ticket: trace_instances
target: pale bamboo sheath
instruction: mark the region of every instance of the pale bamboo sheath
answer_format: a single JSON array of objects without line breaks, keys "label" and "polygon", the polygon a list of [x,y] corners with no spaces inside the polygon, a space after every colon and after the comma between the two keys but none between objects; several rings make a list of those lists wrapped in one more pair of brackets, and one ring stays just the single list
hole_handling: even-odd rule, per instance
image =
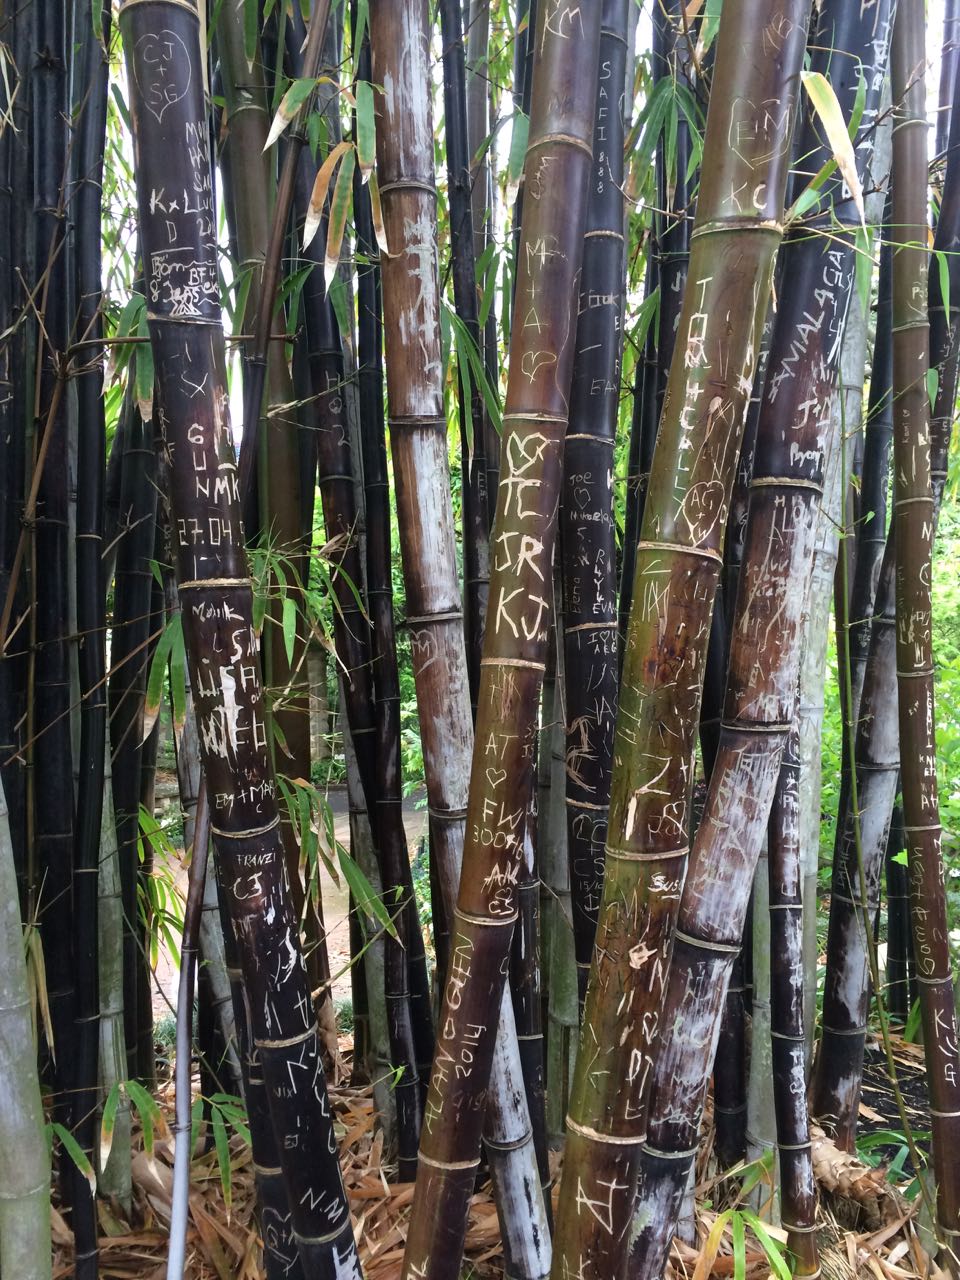
[{"label": "pale bamboo sheath", "polygon": [[320,1057],[319,1040],[284,862],[275,784],[269,757],[257,640],[252,629],[252,593],[243,542],[237,467],[230,437],[207,119],[203,94],[199,21],[195,6],[182,0],[125,0],[119,20],[126,53],[148,318],[156,372],[157,406],[170,463],[169,480],[186,651],[194,691],[202,762],[209,789],[214,846],[243,970],[253,1044],[262,1070],[281,1168],[289,1196],[292,1228],[305,1276],[323,1280],[360,1275]]},{"label": "pale bamboo sheath", "polygon": [[50,1219],[50,1163],[40,1091],[14,861],[5,795],[0,785],[0,1274],[39,1280],[51,1276]]},{"label": "pale bamboo sheath", "polygon": [[[641,529],[616,731],[604,890],[571,1103],[554,1254],[554,1277],[610,1280],[623,1264],[633,1206],[633,1170],[645,1137],[645,1104],[671,938],[688,846],[687,820],[707,642],[733,476],[777,248],[808,6],[776,0],[762,5],[735,0],[723,12],[705,146],[712,163],[705,166],[691,247],[688,281]],[[759,111],[752,104],[776,98],[777,112]]]},{"label": "pale bamboo sheath", "polygon": [[[386,90],[378,97],[378,171],[390,256],[382,259],[384,332],[391,445],[413,667],[416,685],[433,848],[440,870],[444,903],[452,915],[460,874],[473,740],[443,405],[436,233],[436,198],[426,1],[381,0],[370,12],[373,80]],[[549,1235],[511,1017],[498,1033],[489,1106],[491,1128],[506,1135],[502,1155],[491,1162],[495,1193],[513,1233],[505,1243],[511,1276],[540,1277],[549,1269]],[[439,1242],[432,1255],[454,1267],[460,1262],[447,1259]],[[513,1213],[513,1204],[525,1205],[525,1214]]]},{"label": "pale bamboo sheath", "polygon": [[926,377],[929,360],[929,331],[926,301],[928,259],[926,213],[925,20],[923,0],[901,0],[897,13],[892,53],[893,101],[897,104],[893,138],[893,320],[894,516],[898,559],[896,581],[896,642],[904,821],[910,880],[912,934],[919,987],[930,1102],[939,1231],[946,1246],[942,1261],[957,1275],[957,1251],[960,1241],[960,1065],[947,926],[934,726],[934,675],[932,658],[930,577],[935,515],[930,459],[930,419]]}]

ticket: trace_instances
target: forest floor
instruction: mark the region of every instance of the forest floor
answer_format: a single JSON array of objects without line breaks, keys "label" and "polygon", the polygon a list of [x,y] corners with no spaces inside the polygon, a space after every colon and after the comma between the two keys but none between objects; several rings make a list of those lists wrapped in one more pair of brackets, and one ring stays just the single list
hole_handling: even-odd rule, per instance
[{"label": "forest floor", "polygon": [[[814,1161],[820,1187],[819,1241],[824,1276],[831,1280],[848,1280],[861,1275],[876,1280],[934,1280],[939,1274],[923,1248],[920,1201],[909,1199],[911,1178],[897,1152],[898,1119],[883,1065],[874,1060],[868,1069],[861,1118],[865,1133],[874,1132],[879,1141],[867,1160],[883,1153],[884,1163],[871,1167],[839,1152],[823,1135],[815,1135]],[[340,1082],[332,1090],[344,1176],[354,1216],[355,1233],[366,1280],[399,1280],[413,1185],[391,1182],[370,1091]],[[186,1280],[257,1280],[261,1277],[250,1149],[238,1135],[230,1140],[230,1175],[224,1177],[213,1149],[194,1156]],[[105,1280],[163,1280],[172,1182],[173,1086],[168,1082],[161,1087],[159,1101],[166,1128],[158,1133],[152,1160],[144,1153],[139,1128],[134,1142],[132,1210],[124,1215],[116,1205],[101,1205],[101,1277]],[[763,1280],[773,1274],[769,1258],[748,1227],[744,1269],[737,1273],[729,1229],[722,1235],[713,1229],[723,1202],[723,1183],[710,1172],[711,1126],[708,1108],[698,1176],[696,1217],[687,1241],[675,1240],[667,1280]],[[464,1276],[477,1280],[493,1280],[503,1275],[499,1227],[489,1184],[485,1184],[472,1203]],[[915,1046],[895,1041],[896,1066],[911,1109],[924,1095],[922,1056]],[[72,1272],[72,1237],[65,1219],[54,1210],[54,1280],[65,1280]],[[558,1187],[562,1156],[553,1156],[554,1195]],[[349,1036],[340,1040],[346,1063],[353,1049]],[[784,1233],[770,1226],[772,1238],[783,1243]]]}]

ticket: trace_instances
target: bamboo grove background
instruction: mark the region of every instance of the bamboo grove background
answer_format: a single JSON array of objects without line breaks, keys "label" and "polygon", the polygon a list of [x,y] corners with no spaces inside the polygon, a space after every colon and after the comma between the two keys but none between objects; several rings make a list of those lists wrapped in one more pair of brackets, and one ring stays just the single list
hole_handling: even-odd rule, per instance
[{"label": "bamboo grove background", "polygon": [[[513,1280],[607,1280],[664,1276],[674,1238],[697,1239],[699,1214],[711,1214],[695,1274],[707,1277],[726,1234],[738,1278],[749,1252],[777,1276],[819,1274],[827,1191],[881,1196],[877,1143],[888,1156],[899,1220],[921,1223],[914,1268],[960,1274],[960,1054],[958,1050],[960,644],[956,418],[960,314],[960,4],[910,0],[589,0],[7,0],[0,36],[0,1275],[112,1275],[108,1242],[159,1226],[169,1280],[200,1274],[198,1177],[215,1178],[229,1220],[238,1151],[252,1168],[251,1243],[239,1271],[214,1252],[217,1274],[450,1280],[461,1275],[477,1190],[490,1187],[499,1227],[490,1265]],[[411,1184],[396,1208],[399,1245],[388,1271],[377,1265],[341,1161],[345,1092],[372,1099],[383,1182]],[[892,1130],[863,1133],[865,1070],[891,1074]],[[904,1044],[921,1045],[921,1127],[895,1079]],[[330,947],[330,882],[350,899],[347,975]],[[157,1017],[158,964],[177,969],[176,1021]],[[163,1214],[145,1190],[161,1147],[172,1169]],[[410,805],[424,809],[424,840],[409,844]]]}]

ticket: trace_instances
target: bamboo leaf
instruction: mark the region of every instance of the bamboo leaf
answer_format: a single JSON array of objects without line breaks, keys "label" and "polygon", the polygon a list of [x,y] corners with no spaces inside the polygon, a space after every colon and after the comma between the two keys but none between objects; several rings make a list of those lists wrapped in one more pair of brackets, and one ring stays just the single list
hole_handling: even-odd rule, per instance
[{"label": "bamboo leaf", "polygon": [[304,223],[303,240],[303,248],[307,247],[314,238],[321,223],[332,176],[340,160],[353,145],[347,141],[342,141],[334,147],[324,161],[316,177]]},{"label": "bamboo leaf", "polygon": [[513,203],[523,170],[527,147],[529,131],[529,117],[521,111],[517,111],[514,117],[510,148],[508,158],[507,189],[507,204]]},{"label": "bamboo leaf", "polygon": [[171,708],[175,740],[178,744],[186,719],[187,702],[186,691],[186,658],[181,615],[177,613],[171,619],[169,626],[172,633],[169,664],[170,674]]},{"label": "bamboo leaf", "polygon": [[282,603],[282,629],[287,662],[292,666],[296,637],[297,615],[295,602],[291,597],[285,596]]},{"label": "bamboo leaf", "polygon": [[367,182],[375,163],[375,149],[376,141],[374,99],[371,85],[365,81],[361,81],[356,86],[357,157],[363,183]]},{"label": "bamboo leaf", "polygon": [[726,1210],[717,1216],[698,1257],[692,1280],[707,1280],[711,1272],[716,1259],[726,1226],[731,1216],[731,1210]]},{"label": "bamboo leaf", "polygon": [[949,266],[946,253],[942,250],[934,250],[934,255],[937,261],[940,298],[940,302],[947,317],[950,317],[950,285]]},{"label": "bamboo leaf", "polygon": [[121,1089],[119,1081],[111,1087],[104,1102],[101,1122],[99,1159],[101,1170],[105,1167],[108,1161],[112,1147],[116,1120],[121,1094]]},{"label": "bamboo leaf", "polygon": [[252,69],[256,60],[258,36],[258,27],[259,9],[258,0],[243,0],[243,25],[244,51],[248,67]]},{"label": "bamboo leaf", "polygon": [[383,215],[377,175],[375,171],[370,174],[368,185],[371,203],[371,214],[378,247],[383,255],[389,257],[393,256],[389,250]]},{"label": "bamboo leaf", "polygon": [[929,368],[926,374],[926,386],[931,410],[933,410],[935,403],[939,386],[939,370],[935,368]]},{"label": "bamboo leaf", "polygon": [[164,680],[172,642],[172,632],[169,624],[161,634],[154,651],[146,687],[143,711],[143,724],[141,744],[146,741],[153,729],[158,717],[162,698]]},{"label": "bamboo leaf", "polygon": [[296,116],[300,108],[306,101],[316,86],[316,80],[309,78],[294,80],[281,99],[263,149],[267,150],[275,143]]},{"label": "bamboo leaf", "polygon": [[734,1280],[745,1280],[746,1272],[746,1257],[744,1219],[740,1212],[733,1212],[731,1219],[731,1225],[733,1248],[733,1269]]},{"label": "bamboo leaf", "polygon": [[96,1176],[91,1163],[74,1136],[65,1126],[57,1122],[52,1122],[48,1127],[50,1134],[58,1138],[64,1150],[79,1171],[86,1179],[90,1187],[91,1193],[95,1196],[97,1184]]},{"label": "bamboo leaf", "polygon": [[211,1106],[211,1113],[212,1128],[220,1175],[221,1184],[228,1223],[230,1219],[232,1204],[232,1172],[228,1137],[224,1117],[219,1107]]},{"label": "bamboo leaf", "polygon": [[865,227],[865,213],[862,187],[858,176],[854,148],[833,87],[822,73],[803,70],[800,75],[811,102],[822,124],[835,159],[859,214],[862,223]]},{"label": "bamboo leaf", "polygon": [[352,194],[352,180],[356,162],[356,152],[351,148],[344,156],[331,203],[324,267],[325,287],[329,289],[339,266],[340,256]]},{"label": "bamboo leaf", "polygon": [[103,0],[91,0],[91,14],[92,28],[97,40],[101,47],[106,52],[106,47],[103,36]]},{"label": "bamboo leaf", "polygon": [[[135,360],[135,396],[140,414],[145,423],[149,423],[153,415],[154,367],[151,343],[148,341],[137,345]],[[145,302],[139,318],[138,331],[139,336],[149,339],[149,331],[146,314]]]},{"label": "bamboo leaf", "polygon": [[139,1082],[132,1080],[123,1081],[123,1087],[140,1120],[143,1131],[144,1150],[149,1159],[153,1160],[155,1131],[165,1131],[165,1124],[158,1105],[147,1090]]},{"label": "bamboo leaf", "polygon": [[399,940],[395,925],[384,904],[357,863],[340,844],[337,845],[341,869],[358,907],[368,915],[374,917],[392,937]]},{"label": "bamboo leaf", "polygon": [[740,1214],[750,1227],[764,1251],[772,1269],[780,1280],[791,1280],[791,1270],[786,1260],[781,1246],[771,1235],[762,1221],[752,1210],[742,1209]]}]

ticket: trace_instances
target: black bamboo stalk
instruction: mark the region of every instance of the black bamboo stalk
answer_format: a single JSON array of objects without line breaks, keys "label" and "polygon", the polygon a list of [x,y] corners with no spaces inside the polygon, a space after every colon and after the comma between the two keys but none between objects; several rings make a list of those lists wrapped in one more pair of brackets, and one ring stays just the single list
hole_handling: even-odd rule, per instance
[{"label": "black bamboo stalk", "polygon": [[[631,1246],[631,1266],[639,1278],[661,1274],[696,1143],[708,1070],[714,1054],[727,984],[741,941],[751,889],[781,771],[781,761],[797,711],[801,637],[828,460],[841,443],[836,407],[844,319],[853,281],[858,211],[837,180],[824,186],[810,225],[793,231],[783,248],[783,270],[792,287],[780,298],[759,419],[743,561],[732,630],[726,702],[719,750],[681,897],[678,925],[663,1011],[664,1028],[652,1074],[647,1140],[639,1162],[637,1228]],[[820,11],[811,44],[813,70],[828,71],[842,111],[850,112],[865,68],[868,86],[863,116],[870,122],[876,116],[889,38],[889,6],[876,7],[868,13],[827,1]],[[833,153],[813,113],[806,119],[798,149],[816,172]],[[858,149],[859,181],[869,159],[869,148]],[[803,1070],[803,1055],[793,1052],[792,1071]],[[797,1193],[794,1204],[807,1205]]]},{"label": "black bamboo stalk", "polygon": [[806,1040],[803,981],[803,894],[800,829],[800,732],[796,721],[788,734],[770,817],[769,829],[770,1011],[775,1110],[780,1176],[781,1219],[788,1232],[788,1247],[795,1257],[795,1274],[813,1277],[819,1270],[819,1254],[816,1233],[817,1191],[814,1177],[806,1093]]},{"label": "black bamboo stalk", "polygon": [[903,818],[901,806],[895,805],[888,841],[886,857],[886,879],[887,945],[885,969],[887,1010],[892,1024],[902,1026],[906,1023],[910,1009],[910,975],[913,970],[911,948],[909,906],[909,874],[906,866],[897,860],[904,848]]},{"label": "black bamboo stalk", "polygon": [[560,538],[563,568],[563,624],[566,682],[566,805],[572,906],[580,1004],[585,994],[602,891],[619,668],[618,654],[616,556],[613,496],[614,450],[619,403],[623,308],[622,275],[623,263],[624,97],[628,5],[622,0],[607,0],[603,7],[591,178],[579,295],[579,309],[568,427],[565,444]]},{"label": "black bamboo stalk", "polygon": [[[78,422],[76,581],[80,707],[79,777],[74,852],[74,957],[77,991],[74,1087],[75,1136],[92,1165],[96,1130],[100,1038],[98,960],[98,890],[107,718],[105,675],[106,598],[101,565],[105,468],[105,429],[103,399],[103,353],[95,347],[87,349],[76,383]],[[101,198],[109,70],[110,12],[104,9],[102,30],[96,31],[87,7],[78,12],[78,82],[84,93],[76,150],[76,189],[74,195],[78,319],[76,330],[83,340],[102,338],[101,297]],[[95,1203],[88,1182],[76,1172],[72,1199],[78,1280],[97,1275],[97,1224]]]},{"label": "black bamboo stalk", "polygon": [[70,1124],[75,1040],[75,976],[72,931],[73,798],[67,603],[68,589],[68,466],[67,407],[64,394],[69,324],[69,259],[65,225],[64,184],[67,176],[68,54],[67,14],[61,4],[42,0],[33,6],[33,65],[31,70],[34,168],[33,215],[36,268],[45,276],[40,290],[35,395],[33,412],[38,444],[36,466],[40,471],[34,541],[35,641],[33,792],[37,863],[41,876],[39,915],[54,1043],[50,1048],[52,1055],[55,1117],[62,1123]]},{"label": "black bamboo stalk", "polygon": [[[480,355],[481,347],[467,123],[465,58],[461,20],[461,0],[440,0],[440,11],[444,74],[444,108],[454,307],[466,333],[457,335],[457,358],[460,366],[469,368],[466,344],[471,343]],[[462,530],[465,634],[473,713],[476,718],[482,649],[489,590],[490,564],[489,529],[490,521],[485,450],[489,430],[483,392],[475,375],[469,376],[470,398],[465,397],[461,375],[459,406],[462,470]]]},{"label": "black bamboo stalk", "polygon": [[108,692],[111,749],[113,760],[113,798],[120,863],[124,917],[124,1022],[129,1077],[138,1079],[142,1065],[137,1062],[137,976],[141,964],[139,915],[137,891],[139,868],[138,852],[143,700],[145,693],[153,576],[150,563],[154,550],[154,527],[156,515],[155,456],[152,434],[129,390],[123,407],[125,443],[121,479],[121,531],[117,551]]},{"label": "black bamboo stalk", "polygon": [[[252,620],[252,593],[242,541],[239,486],[229,427],[209,146],[202,81],[198,14],[192,4],[165,0],[126,0],[119,17],[126,52],[148,314],[157,379],[158,405],[170,459],[170,495],[177,536],[177,563],[187,657],[195,694],[202,760],[209,787],[214,845],[243,969],[253,1045],[263,1073],[280,1165],[287,1188],[293,1231],[305,1275],[331,1280],[338,1275],[359,1276],[349,1211],[336,1156],[336,1142],[320,1058],[319,1040],[284,862],[279,815],[265,729],[265,713]],[[161,189],[184,190],[190,199],[162,209]]]},{"label": "black bamboo stalk", "polygon": [[[712,601],[719,576],[726,512],[777,249],[808,7],[775,1],[762,9],[739,1],[725,7],[704,149],[716,160],[702,174],[685,299],[643,517],[620,693],[603,897],[571,1103],[552,1272],[558,1278],[580,1268],[585,1280],[619,1274],[633,1212],[632,1173],[645,1142],[645,1102],[687,846],[694,754]],[[772,97],[781,105],[776,116],[739,115],[745,104]],[[734,194],[744,183],[759,184],[757,203],[748,209]],[[745,149],[726,147],[730,131],[741,129],[752,141]],[[760,33],[768,25],[779,33],[774,49],[762,47]]]},{"label": "black bamboo stalk", "polygon": [[960,1136],[960,1072],[957,1055],[957,1024],[947,927],[934,724],[934,676],[931,645],[930,573],[937,503],[931,464],[938,445],[930,418],[926,376],[931,359],[930,330],[924,289],[928,267],[926,208],[925,9],[917,0],[902,0],[898,6],[892,50],[892,97],[896,105],[892,173],[894,483],[893,515],[896,531],[896,647],[904,827],[910,877],[911,919],[927,1068],[938,1226],[945,1264],[956,1274],[960,1228],[960,1163],[955,1159]]},{"label": "black bamboo stalk", "polygon": [[956,93],[957,69],[960,58],[960,3],[956,0],[946,0],[943,12],[943,31],[937,116],[934,149],[938,157],[948,148]]}]

